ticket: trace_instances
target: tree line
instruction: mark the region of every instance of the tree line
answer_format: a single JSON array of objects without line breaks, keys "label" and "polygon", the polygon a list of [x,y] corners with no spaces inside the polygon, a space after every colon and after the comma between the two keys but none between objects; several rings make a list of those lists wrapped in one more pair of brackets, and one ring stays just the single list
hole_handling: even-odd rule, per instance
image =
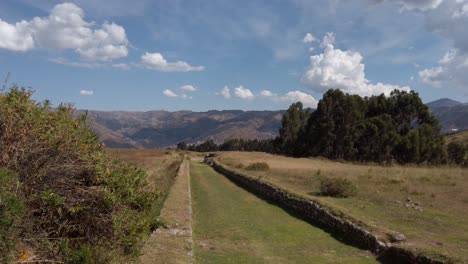
[{"label": "tree line", "polygon": [[255,139],[251,140],[247,139],[230,139],[226,141],[221,144],[217,144],[212,140],[210,139],[200,144],[187,144],[183,142],[177,144],[177,149],[182,150],[201,152],[224,151],[246,151],[250,152],[255,151],[274,153],[274,147],[272,139],[261,140]]},{"label": "tree line", "polygon": [[445,146],[444,137],[441,133],[441,127],[436,118],[431,115],[429,109],[422,101],[417,93],[395,90],[388,96],[383,95],[366,97],[347,94],[338,89],[330,89],[324,94],[315,111],[309,108],[304,108],[301,102],[293,103],[283,116],[278,136],[272,140],[247,140],[237,139],[229,140],[219,145],[210,140],[198,145],[185,146],[187,150],[204,152],[222,150],[249,151],[261,151],[297,157],[320,156],[335,160],[339,159],[358,162],[399,163],[421,163],[438,164],[450,162],[460,164],[466,163],[465,155],[468,147],[458,143],[449,144],[448,150]]}]

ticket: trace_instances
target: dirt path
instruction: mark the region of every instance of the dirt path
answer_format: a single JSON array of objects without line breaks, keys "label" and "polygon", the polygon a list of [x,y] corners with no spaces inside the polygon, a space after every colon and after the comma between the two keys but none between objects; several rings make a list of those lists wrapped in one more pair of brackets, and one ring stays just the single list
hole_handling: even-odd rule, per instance
[{"label": "dirt path", "polygon": [[189,161],[184,161],[181,166],[172,188],[162,209],[160,218],[166,223],[167,228],[158,228],[151,236],[146,243],[140,258],[140,263],[192,263],[192,244],[192,232],[191,209],[190,184]]}]

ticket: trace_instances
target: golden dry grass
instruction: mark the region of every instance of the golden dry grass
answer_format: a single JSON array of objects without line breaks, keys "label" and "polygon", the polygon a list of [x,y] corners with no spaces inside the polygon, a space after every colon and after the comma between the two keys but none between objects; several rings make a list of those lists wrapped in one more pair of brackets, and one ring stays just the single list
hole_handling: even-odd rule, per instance
[{"label": "golden dry grass", "polygon": [[468,131],[464,131],[457,133],[446,136],[446,142],[447,144],[452,142],[456,142],[461,143],[468,144]]},{"label": "golden dry grass", "polygon": [[[341,213],[357,222],[361,222],[374,232],[384,237],[388,233],[395,231],[403,233],[408,239],[403,245],[409,247],[432,254],[443,254],[457,258],[464,262],[468,262],[468,169],[456,167],[434,167],[400,166],[385,167],[370,164],[364,165],[337,162],[316,158],[306,158],[296,159],[262,153],[232,152],[226,152],[216,159],[230,167],[272,183],[290,191],[318,201],[337,213]],[[358,191],[357,196],[344,199],[318,196],[319,178],[324,176],[329,177],[344,177],[357,185]],[[257,171],[246,171],[242,169],[254,162],[267,162],[271,169],[265,172]],[[408,197],[412,202],[407,202]]]},{"label": "golden dry grass", "polygon": [[111,157],[123,160],[124,161],[135,166],[143,169],[147,174],[148,188],[162,192],[168,192],[173,183],[173,180],[175,175],[174,170],[174,166],[178,166],[178,164],[182,158],[178,153],[174,151],[150,149],[106,149],[106,153]]}]

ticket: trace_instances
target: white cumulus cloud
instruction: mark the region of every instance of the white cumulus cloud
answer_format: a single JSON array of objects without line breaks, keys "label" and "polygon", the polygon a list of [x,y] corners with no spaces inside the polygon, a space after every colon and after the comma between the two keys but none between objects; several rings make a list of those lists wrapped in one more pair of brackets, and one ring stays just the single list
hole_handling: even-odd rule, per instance
[{"label": "white cumulus cloud", "polygon": [[314,41],[315,41],[315,37],[310,33],[307,33],[304,37],[302,41],[304,43],[310,43]]},{"label": "white cumulus cloud", "polygon": [[310,57],[310,64],[307,69],[302,78],[302,83],[311,89],[317,92],[324,92],[330,89],[340,89],[346,93],[357,94],[364,96],[374,95],[383,93],[388,95],[393,89],[409,90],[409,87],[401,87],[396,85],[384,84],[381,83],[373,84],[365,77],[365,66],[362,62],[363,57],[359,52],[349,51],[344,51],[339,49],[335,49],[330,40],[334,34],[330,33],[325,36],[322,44],[326,45],[322,54],[314,55]]},{"label": "white cumulus cloud", "polygon": [[222,96],[227,99],[231,98],[231,95],[230,90],[228,86],[224,86],[222,90],[221,91],[216,93],[216,95],[218,95]]},{"label": "white cumulus cloud", "polygon": [[182,94],[178,94],[169,89],[167,89],[163,91],[163,95],[167,97],[174,98],[188,99],[192,99],[193,97],[183,93]]},{"label": "white cumulus cloud", "polygon": [[150,53],[146,52],[145,54],[141,56],[141,62],[146,68],[151,69],[158,70],[164,72],[181,72],[200,71],[204,71],[204,66],[193,66],[188,63],[183,61],[169,62],[165,59],[161,53]]},{"label": "white cumulus cloud", "polygon": [[328,32],[323,38],[321,43],[320,46],[320,47],[325,48],[329,45],[334,45],[336,40],[335,39],[335,34],[332,32]]},{"label": "white cumulus cloud", "polygon": [[89,96],[94,95],[94,91],[92,90],[80,90],[80,95],[87,96]]},{"label": "white cumulus cloud", "polygon": [[249,89],[245,88],[241,85],[241,86],[235,88],[234,91],[234,96],[241,99],[250,100],[254,99],[255,97],[251,91]]},{"label": "white cumulus cloud", "polygon": [[312,96],[308,94],[298,91],[291,91],[280,97],[278,97],[278,100],[282,102],[292,103],[296,102],[300,102],[306,107],[316,108],[318,103],[318,101]]},{"label": "white cumulus cloud", "polygon": [[178,95],[169,89],[167,89],[163,91],[163,95],[165,95],[166,97],[170,97],[174,98],[179,96]]},{"label": "white cumulus cloud", "polygon": [[194,86],[190,85],[184,85],[180,87],[179,88],[179,89],[184,91],[193,92],[197,90]]},{"label": "white cumulus cloud", "polygon": [[265,97],[273,97],[277,95],[272,92],[268,90],[262,90],[260,94],[260,96]]},{"label": "white cumulus cloud", "polygon": [[55,6],[51,11],[49,17],[35,17],[29,21],[23,20],[14,24],[10,24],[0,19],[0,48],[13,51],[28,51],[37,48],[61,50],[71,49],[80,54],[81,57],[90,60],[97,60],[106,61],[127,56],[128,54],[128,42],[124,28],[114,23],[105,22],[100,28],[94,27],[94,22],[88,22],[84,20],[84,13],[82,9],[76,5],[71,3],[63,3]]}]

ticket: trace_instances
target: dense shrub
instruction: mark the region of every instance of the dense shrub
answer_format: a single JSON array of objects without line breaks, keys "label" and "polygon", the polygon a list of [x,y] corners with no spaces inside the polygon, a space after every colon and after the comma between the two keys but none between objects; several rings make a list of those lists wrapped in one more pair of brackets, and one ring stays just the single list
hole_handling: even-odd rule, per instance
[{"label": "dense shrub", "polygon": [[17,197],[16,190],[18,186],[18,181],[16,175],[10,171],[0,169],[0,242],[0,262],[3,263],[10,262],[13,257],[11,253],[19,238],[20,226],[21,225],[24,212],[24,203]]},{"label": "dense shrub", "polygon": [[320,180],[320,195],[340,198],[344,198],[348,197],[353,196],[356,194],[357,190],[356,186],[349,180],[344,178],[334,178],[322,177]]},{"label": "dense shrub", "polygon": [[[71,107],[63,105],[53,109],[48,102],[38,103],[30,99],[31,91],[13,86],[11,90],[0,95],[0,167],[8,168],[17,174],[16,196],[6,208],[20,208],[23,203],[25,208],[19,232],[28,239],[24,241],[39,259],[43,259],[82,263],[91,262],[109,262],[112,258],[121,254],[136,254],[142,241],[157,224],[151,208],[159,195],[145,190],[146,176],[142,171],[106,157],[102,145],[97,137],[88,127],[85,116],[78,116]],[[1,238],[0,243],[14,244],[22,238],[10,237]],[[20,210],[8,209],[7,214],[19,215]],[[9,195],[8,191],[0,189],[1,196]],[[0,244],[3,251],[11,249]],[[4,214],[3,208],[0,214]]]},{"label": "dense shrub", "polygon": [[464,144],[456,142],[452,142],[448,144],[447,150],[448,154],[448,158],[451,163],[462,165],[465,161],[465,157],[468,150],[468,149]]},{"label": "dense shrub", "polygon": [[268,171],[270,169],[269,165],[265,162],[257,162],[250,164],[244,169],[251,171]]}]

